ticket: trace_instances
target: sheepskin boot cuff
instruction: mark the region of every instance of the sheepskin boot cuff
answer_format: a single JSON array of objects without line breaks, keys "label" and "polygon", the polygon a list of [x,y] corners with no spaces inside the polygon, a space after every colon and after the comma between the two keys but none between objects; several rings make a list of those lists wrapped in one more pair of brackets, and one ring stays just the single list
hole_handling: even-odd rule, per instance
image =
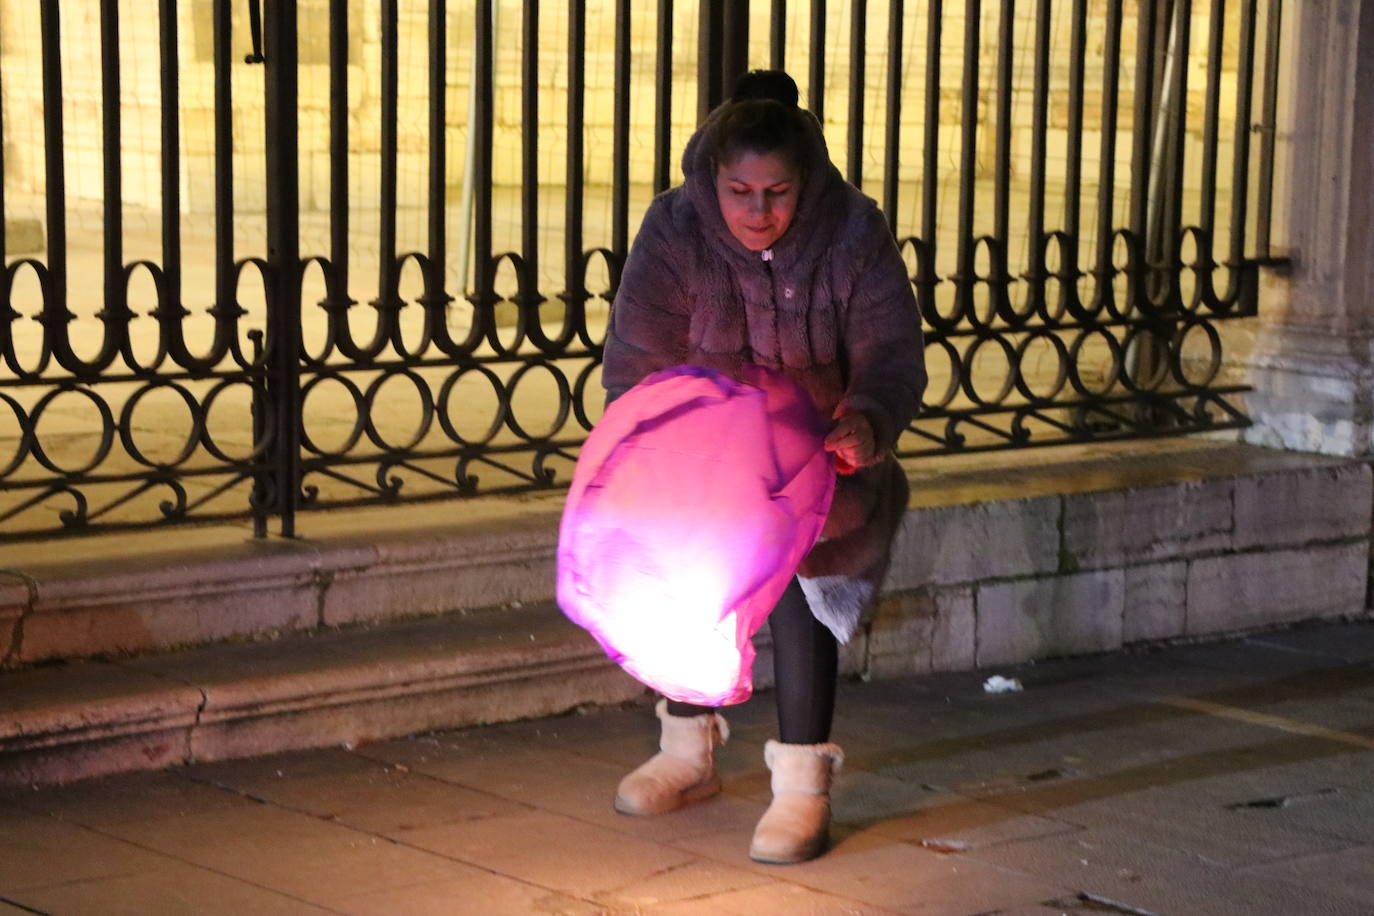
[{"label": "sheepskin boot cuff", "polygon": [[720,791],[721,783],[715,767],[714,748],[728,741],[729,731],[725,720],[718,712],[688,717],[673,716],[667,712],[667,700],[660,700],[656,707],[656,713],[661,723],[660,752],[625,777],[620,783],[614,805],[617,812],[633,815],[647,815],[663,813],[712,796]]},{"label": "sheepskin boot cuff", "polygon": [[771,772],[773,800],[757,826],[750,849],[751,859],[768,864],[788,864],[809,860],[821,854],[827,845],[830,816],[830,790],[834,776],[842,765],[843,751],[833,743],[807,745],[787,744],[771,740],[765,744],[765,761]]}]

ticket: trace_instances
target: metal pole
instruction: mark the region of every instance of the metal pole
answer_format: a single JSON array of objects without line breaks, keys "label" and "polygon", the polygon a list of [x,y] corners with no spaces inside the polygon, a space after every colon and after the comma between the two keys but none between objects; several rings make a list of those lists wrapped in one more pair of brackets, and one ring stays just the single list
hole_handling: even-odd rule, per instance
[{"label": "metal pole", "polygon": [[300,291],[297,66],[298,54],[296,0],[277,0],[265,9],[265,124],[268,141],[266,159],[268,258],[271,278],[268,305],[269,388],[276,420],[275,451],[276,501],[282,537],[295,537],[295,516],[300,490],[301,459],[300,452]]}]

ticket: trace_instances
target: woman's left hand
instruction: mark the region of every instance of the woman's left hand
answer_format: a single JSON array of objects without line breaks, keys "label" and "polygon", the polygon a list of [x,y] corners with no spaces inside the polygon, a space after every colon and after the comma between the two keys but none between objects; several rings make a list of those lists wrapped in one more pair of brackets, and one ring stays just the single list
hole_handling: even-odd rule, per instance
[{"label": "woman's left hand", "polygon": [[871,424],[863,413],[851,413],[836,418],[829,433],[824,441],[824,449],[835,453],[839,461],[851,469],[857,469],[872,463],[876,456],[876,444]]}]

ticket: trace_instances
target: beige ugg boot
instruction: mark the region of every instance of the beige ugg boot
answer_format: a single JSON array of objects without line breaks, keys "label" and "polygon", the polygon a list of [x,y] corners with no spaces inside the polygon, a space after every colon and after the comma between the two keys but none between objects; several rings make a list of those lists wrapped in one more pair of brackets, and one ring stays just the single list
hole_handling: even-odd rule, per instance
[{"label": "beige ugg boot", "polygon": [[660,700],[655,711],[662,724],[660,752],[625,777],[620,783],[614,803],[615,811],[631,815],[649,815],[663,813],[712,796],[720,791],[721,783],[715,767],[714,748],[728,741],[729,731],[725,719],[717,713],[686,717],[668,715],[666,700]]},{"label": "beige ugg boot", "polygon": [[843,761],[843,751],[833,743],[804,745],[787,744],[771,740],[765,745],[765,761],[772,774],[773,801],[756,827],[750,851],[751,859],[767,864],[790,864],[815,858],[823,852],[828,841],[831,784]]}]

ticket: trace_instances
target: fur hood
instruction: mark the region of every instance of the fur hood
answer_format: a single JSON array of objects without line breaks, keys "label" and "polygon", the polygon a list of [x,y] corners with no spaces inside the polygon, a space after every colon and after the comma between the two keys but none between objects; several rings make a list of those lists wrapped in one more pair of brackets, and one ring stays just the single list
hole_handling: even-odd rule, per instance
[{"label": "fur hood", "polygon": [[[812,113],[802,110],[806,131],[799,154],[802,177],[797,209],[786,232],[772,247],[774,264],[779,267],[794,261],[804,252],[822,247],[829,242],[830,233],[821,231],[822,238],[816,238],[817,230],[824,230],[829,222],[822,214],[834,213],[837,206],[843,206],[846,189],[857,191],[845,182],[830,158],[820,125]],[[731,257],[753,261],[758,259],[758,253],[745,248],[730,232],[721,213],[716,190],[717,153],[710,141],[716,124],[728,109],[728,103],[716,108],[688,141],[682,159],[685,192],[705,235],[718,250]]]}]

